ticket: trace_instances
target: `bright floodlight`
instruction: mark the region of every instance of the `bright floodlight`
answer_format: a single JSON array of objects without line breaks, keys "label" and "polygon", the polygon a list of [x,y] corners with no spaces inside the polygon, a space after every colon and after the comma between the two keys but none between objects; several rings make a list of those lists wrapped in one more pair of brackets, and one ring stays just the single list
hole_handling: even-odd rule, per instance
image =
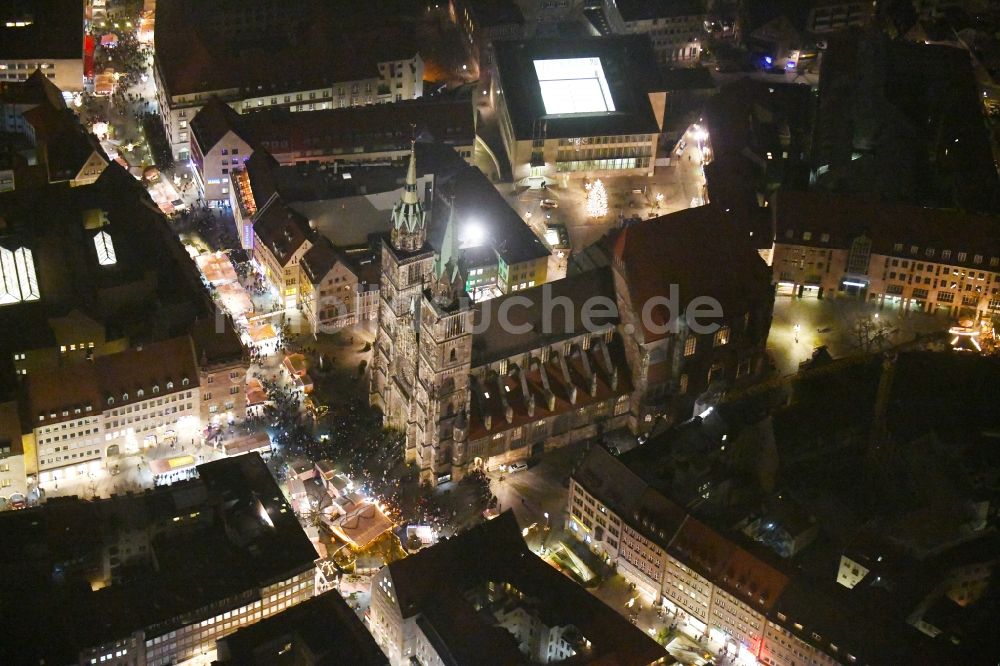
[{"label": "bright floodlight", "polygon": [[486,230],[482,224],[476,221],[469,221],[464,226],[461,239],[463,247],[476,247],[482,245],[486,239]]},{"label": "bright floodlight", "polygon": [[698,129],[693,132],[692,136],[696,142],[703,142],[708,139],[708,133],[703,129]]},{"label": "bright floodlight", "polygon": [[586,58],[535,60],[534,65],[541,92],[546,113],[551,115],[562,114],[593,113],[607,112],[616,110],[599,57]]}]

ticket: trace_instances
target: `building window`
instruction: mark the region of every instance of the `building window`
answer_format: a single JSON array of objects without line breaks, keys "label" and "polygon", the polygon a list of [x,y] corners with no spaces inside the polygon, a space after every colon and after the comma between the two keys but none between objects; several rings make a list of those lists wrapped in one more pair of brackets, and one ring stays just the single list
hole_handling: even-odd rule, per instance
[{"label": "building window", "polygon": [[691,356],[695,354],[697,342],[697,338],[693,335],[688,337],[685,341],[684,354],[685,357]]},{"label": "building window", "polygon": [[722,326],[716,333],[714,339],[714,346],[722,346],[728,344],[730,337],[730,326]]}]

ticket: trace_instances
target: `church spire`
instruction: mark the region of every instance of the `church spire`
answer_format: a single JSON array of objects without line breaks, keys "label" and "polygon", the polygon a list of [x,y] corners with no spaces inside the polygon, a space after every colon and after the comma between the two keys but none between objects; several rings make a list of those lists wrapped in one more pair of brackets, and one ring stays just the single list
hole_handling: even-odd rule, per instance
[{"label": "church spire", "polygon": [[417,204],[419,199],[417,192],[416,163],[415,146],[415,141],[411,140],[411,149],[404,191],[402,200],[404,204]]},{"label": "church spire", "polygon": [[411,148],[407,173],[404,189],[401,199],[395,204],[391,216],[392,227],[391,236],[392,245],[398,250],[412,252],[420,250],[426,242],[426,213],[417,190],[415,141],[411,141]]},{"label": "church spire", "polygon": [[459,258],[459,246],[455,207],[454,196],[449,197],[449,214],[436,264],[436,277],[440,277],[445,271],[446,266],[453,261],[457,263]]}]

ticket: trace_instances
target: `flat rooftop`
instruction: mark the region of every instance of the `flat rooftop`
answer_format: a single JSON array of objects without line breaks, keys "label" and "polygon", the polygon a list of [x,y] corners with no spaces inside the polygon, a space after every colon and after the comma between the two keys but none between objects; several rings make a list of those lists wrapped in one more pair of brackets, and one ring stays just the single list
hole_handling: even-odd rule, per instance
[{"label": "flat rooftop", "polygon": [[647,93],[663,91],[657,63],[649,38],[643,35],[568,39],[541,39],[495,43],[497,70],[515,135],[519,140],[530,139],[538,121],[545,122],[546,137],[559,138],[652,133],[660,131]]},{"label": "flat rooftop", "polygon": [[[251,453],[198,466],[199,479],[142,493],[88,502],[76,498],[54,499],[39,508],[0,514],[0,572],[7,581],[3,601],[20,610],[9,614],[7,631],[21,640],[0,642],[0,663],[76,663],[79,651],[121,638],[143,628],[148,639],[221,612],[222,608],[199,610],[233,598],[313,568],[317,555],[259,454]],[[104,580],[104,552],[119,543],[124,532],[151,534],[147,552],[123,560],[112,581]],[[96,590],[95,579],[111,584]]]}]

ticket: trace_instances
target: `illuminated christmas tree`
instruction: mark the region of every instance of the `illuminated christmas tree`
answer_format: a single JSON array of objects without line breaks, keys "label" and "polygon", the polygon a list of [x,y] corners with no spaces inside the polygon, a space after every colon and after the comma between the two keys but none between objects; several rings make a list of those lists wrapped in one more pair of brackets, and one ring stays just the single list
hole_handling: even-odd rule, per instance
[{"label": "illuminated christmas tree", "polygon": [[588,216],[597,218],[604,217],[608,212],[608,203],[606,190],[601,180],[597,179],[588,189],[586,205],[586,209]]}]

